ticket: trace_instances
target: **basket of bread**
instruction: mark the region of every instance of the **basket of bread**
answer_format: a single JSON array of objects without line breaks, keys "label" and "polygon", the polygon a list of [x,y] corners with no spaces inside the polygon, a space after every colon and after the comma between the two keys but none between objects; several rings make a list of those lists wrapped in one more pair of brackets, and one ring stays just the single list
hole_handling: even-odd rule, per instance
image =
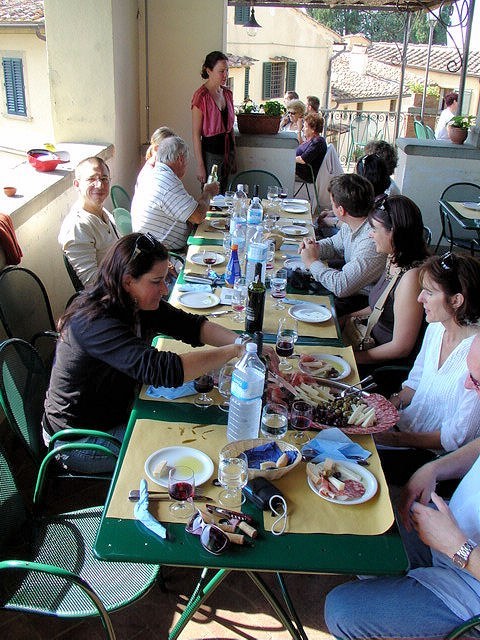
[{"label": "basket of bread", "polygon": [[290,472],[301,461],[302,455],[298,448],[288,442],[280,441],[273,441],[266,438],[257,438],[231,442],[222,449],[221,455],[235,457],[241,453],[245,453],[248,463],[248,469],[249,479],[262,477],[272,480],[278,479]]}]

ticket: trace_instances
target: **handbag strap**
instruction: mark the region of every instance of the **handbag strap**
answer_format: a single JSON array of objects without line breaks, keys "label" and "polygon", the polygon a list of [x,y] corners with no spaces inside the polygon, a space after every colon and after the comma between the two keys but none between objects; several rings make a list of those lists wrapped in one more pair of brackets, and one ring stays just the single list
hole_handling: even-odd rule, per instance
[{"label": "handbag strap", "polygon": [[374,327],[377,323],[382,313],[387,300],[388,296],[392,290],[401,274],[402,273],[396,273],[392,278],[386,287],[377,301],[372,312],[369,317],[365,333],[363,340],[368,339]]}]

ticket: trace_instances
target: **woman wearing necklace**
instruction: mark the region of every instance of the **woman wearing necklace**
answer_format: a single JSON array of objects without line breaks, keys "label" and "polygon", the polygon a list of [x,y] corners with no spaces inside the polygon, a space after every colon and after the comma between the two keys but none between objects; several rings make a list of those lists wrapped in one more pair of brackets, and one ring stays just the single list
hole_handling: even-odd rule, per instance
[{"label": "woman wearing necklace", "polygon": [[388,255],[386,269],[383,275],[370,292],[368,307],[351,315],[365,318],[371,315],[375,305],[382,306],[382,298],[389,286],[388,294],[378,319],[371,330],[370,336],[375,342],[375,346],[368,350],[355,351],[356,362],[362,377],[371,373],[373,369],[384,364],[412,364],[421,343],[421,331],[423,319],[423,307],[417,299],[420,292],[419,273],[419,265],[427,258],[428,253],[423,234],[423,223],[420,210],[413,201],[404,196],[394,196],[384,199],[383,203],[368,216],[371,229],[370,235],[375,243],[377,252]]},{"label": "woman wearing necklace", "polygon": [[206,81],[193,95],[191,106],[192,112],[192,133],[194,153],[196,160],[196,176],[202,186],[205,183],[213,165],[218,165],[218,175],[221,193],[225,193],[229,174],[235,172],[235,145],[233,129],[235,117],[232,92],[225,86],[228,78],[228,57],[220,51],[213,51],[206,56],[202,69],[201,75]]},{"label": "woman wearing necklace", "polygon": [[381,452],[387,479],[396,484],[402,484],[416,468],[433,457],[439,452],[452,451],[469,442],[480,435],[480,400],[477,394],[464,386],[468,373],[466,358],[475,335],[480,331],[479,321],[480,317],[480,261],[470,257],[457,255],[450,252],[440,257],[434,256],[428,259],[420,269],[420,281],[422,289],[418,299],[424,308],[428,325],[420,351],[401,391],[391,397],[392,403],[400,409],[400,415],[397,430],[380,433],[375,436],[376,444],[412,448],[398,452],[394,465],[390,451]]}]

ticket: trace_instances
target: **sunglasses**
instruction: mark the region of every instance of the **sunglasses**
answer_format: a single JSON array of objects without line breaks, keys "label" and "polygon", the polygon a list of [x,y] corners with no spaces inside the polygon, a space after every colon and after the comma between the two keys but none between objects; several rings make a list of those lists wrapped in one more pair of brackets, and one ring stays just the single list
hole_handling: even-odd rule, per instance
[{"label": "sunglasses", "polygon": [[136,259],[139,255],[143,253],[148,254],[153,253],[156,249],[158,244],[156,239],[151,233],[147,232],[147,233],[139,235],[136,240],[132,254],[129,260],[129,263]]},{"label": "sunglasses", "polygon": [[192,517],[186,526],[186,531],[194,535],[198,535],[203,548],[210,553],[215,555],[219,555],[225,551],[229,544],[229,539],[226,533],[216,525],[204,522],[201,514],[198,510]]},{"label": "sunglasses", "polygon": [[296,112],[292,111],[288,111],[288,115],[296,115]]},{"label": "sunglasses", "polygon": [[441,268],[447,271],[448,271],[454,268],[455,264],[455,260],[456,258],[454,253],[450,251],[441,256],[440,260],[440,264]]},{"label": "sunglasses", "polygon": [[474,386],[477,391],[480,391],[480,382],[473,377],[471,373],[469,373],[469,377],[471,382]]}]

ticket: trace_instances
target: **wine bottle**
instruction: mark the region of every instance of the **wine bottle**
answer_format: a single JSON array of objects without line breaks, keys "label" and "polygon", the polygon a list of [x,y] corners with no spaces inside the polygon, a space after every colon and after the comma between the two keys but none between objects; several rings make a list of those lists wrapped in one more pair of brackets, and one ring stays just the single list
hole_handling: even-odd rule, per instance
[{"label": "wine bottle", "polygon": [[210,174],[207,180],[207,184],[213,183],[214,182],[218,182],[218,166],[219,165],[216,164],[212,165],[212,166]]},{"label": "wine bottle", "polygon": [[247,303],[245,328],[248,333],[252,334],[257,331],[262,331],[266,293],[266,288],[261,278],[262,271],[262,267],[261,263],[256,263],[254,280],[248,285],[248,299]]}]

